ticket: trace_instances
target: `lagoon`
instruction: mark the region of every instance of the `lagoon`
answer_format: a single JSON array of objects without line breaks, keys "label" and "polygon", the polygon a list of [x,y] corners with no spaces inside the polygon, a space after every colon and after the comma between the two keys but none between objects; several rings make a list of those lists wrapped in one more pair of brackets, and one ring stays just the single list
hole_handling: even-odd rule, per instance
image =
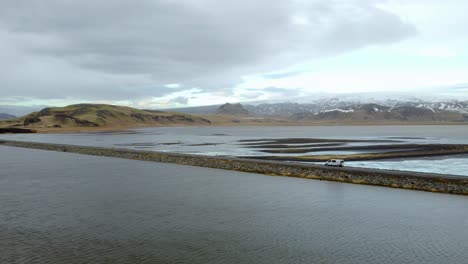
[{"label": "lagoon", "polygon": [[283,177],[276,177],[212,169],[36,150],[0,146],[0,225],[0,263],[127,263],[131,262],[142,263],[463,263],[468,257],[465,246],[468,242],[468,197]]}]

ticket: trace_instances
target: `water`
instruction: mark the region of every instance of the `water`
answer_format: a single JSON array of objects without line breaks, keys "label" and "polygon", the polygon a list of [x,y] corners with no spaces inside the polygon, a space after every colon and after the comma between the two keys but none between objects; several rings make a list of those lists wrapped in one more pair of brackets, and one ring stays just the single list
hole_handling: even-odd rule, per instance
[{"label": "water", "polygon": [[[457,144],[468,144],[468,126],[309,126],[307,127],[166,127],[135,129],[129,131],[106,133],[54,134],[32,134],[0,135],[0,139],[6,139],[95,146],[125,148],[205,155],[236,156],[288,156],[305,155],[308,153],[296,154],[278,154],[264,153],[257,149],[244,147],[237,141],[248,139],[281,138],[318,138],[341,139],[380,140],[394,140],[402,143]],[[468,176],[468,156],[458,156],[456,157],[442,157],[430,160],[420,158],[395,161],[383,161],[348,163],[352,166],[440,173],[448,173]],[[360,153],[357,151],[346,152],[341,151],[324,151],[316,154],[347,154]],[[347,146],[361,145],[364,143],[348,143]],[[451,163],[458,164],[454,168]],[[365,153],[373,152],[366,149]]]},{"label": "water", "polygon": [[467,165],[468,161],[468,155],[457,155],[451,156],[432,157],[412,159],[404,159],[369,161],[362,161],[346,162],[346,166],[357,167],[362,167],[380,169],[398,170],[407,171],[414,171],[431,173],[448,174],[464,176],[468,175]]},{"label": "water", "polygon": [[6,147],[0,145],[0,263],[260,263],[385,263],[465,263],[468,258],[468,197],[386,188],[283,177],[278,177],[185,166]]}]

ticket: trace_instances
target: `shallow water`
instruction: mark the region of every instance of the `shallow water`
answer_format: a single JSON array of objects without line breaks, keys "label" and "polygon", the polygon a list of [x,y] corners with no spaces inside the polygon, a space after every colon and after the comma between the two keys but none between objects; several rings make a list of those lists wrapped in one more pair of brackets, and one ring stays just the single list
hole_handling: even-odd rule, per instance
[{"label": "shallow water", "polygon": [[[247,148],[238,140],[245,140],[275,138],[314,138],[368,140],[395,140],[394,144],[416,143],[445,144],[468,144],[468,126],[311,126],[307,127],[166,127],[135,129],[127,131],[72,134],[32,134],[0,135],[0,139],[6,139],[30,141],[123,148],[205,155],[236,156],[286,156],[307,155],[307,153],[297,154],[274,154],[261,152],[259,148]],[[438,173],[446,171],[443,160],[447,158],[443,157],[437,162],[428,162],[418,158],[414,164],[412,159],[405,162],[401,160],[381,163],[364,162],[358,163],[351,163],[352,166],[375,167],[386,169],[395,169]],[[451,170],[452,174],[468,176],[468,160],[467,156],[455,158],[458,167]],[[317,154],[339,154],[370,153],[374,151],[346,151],[321,152]],[[346,143],[346,146],[370,145],[369,143]],[[389,143],[376,143],[371,144],[390,144]],[[423,165],[413,166],[418,163]]]},{"label": "shallow water", "polygon": [[467,166],[468,160],[468,155],[456,155],[454,156],[448,156],[434,157],[411,159],[380,160],[372,161],[362,161],[346,162],[346,166],[357,167],[362,167],[380,169],[423,172],[456,175],[467,176],[468,174]]},{"label": "shallow water", "polygon": [[6,147],[0,145],[0,263],[321,263],[465,263],[468,258],[468,197],[377,187],[283,177],[278,177],[185,166]]}]

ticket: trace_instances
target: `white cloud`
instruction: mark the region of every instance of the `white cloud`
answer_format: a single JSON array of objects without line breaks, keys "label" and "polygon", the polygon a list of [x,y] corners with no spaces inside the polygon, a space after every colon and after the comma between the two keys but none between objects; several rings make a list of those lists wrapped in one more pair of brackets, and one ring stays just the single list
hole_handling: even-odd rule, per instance
[{"label": "white cloud", "polygon": [[[337,0],[285,1],[255,0],[226,1],[204,0],[199,1],[181,0],[172,1],[162,0],[105,0],[99,1],[17,0],[0,3],[0,56],[7,58],[1,61],[0,87],[3,98],[21,98],[88,101],[109,100],[117,102],[137,102],[171,96],[175,90],[199,87],[211,101],[220,98],[228,98],[234,95],[233,87],[240,82],[243,75],[279,70],[294,64],[341,54],[372,45],[384,45],[397,42],[415,35],[415,29],[396,15],[378,7],[375,1],[355,0],[341,1]],[[189,104],[201,102],[197,98],[188,100]]]}]

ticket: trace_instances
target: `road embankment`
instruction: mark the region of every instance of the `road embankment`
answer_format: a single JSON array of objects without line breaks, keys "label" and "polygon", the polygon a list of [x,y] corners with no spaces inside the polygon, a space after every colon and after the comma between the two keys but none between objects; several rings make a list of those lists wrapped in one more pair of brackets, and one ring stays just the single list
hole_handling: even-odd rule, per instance
[{"label": "road embankment", "polygon": [[211,157],[205,156],[135,150],[112,148],[43,143],[16,141],[4,140],[0,140],[0,146],[6,146],[65,152],[99,156],[121,158],[137,160],[169,163],[238,171],[278,176],[296,177],[301,178],[332,181],[357,184],[362,184],[407,189],[453,194],[468,195],[468,177],[461,176],[399,171],[359,168],[338,168],[296,163],[243,159],[227,157]]}]

